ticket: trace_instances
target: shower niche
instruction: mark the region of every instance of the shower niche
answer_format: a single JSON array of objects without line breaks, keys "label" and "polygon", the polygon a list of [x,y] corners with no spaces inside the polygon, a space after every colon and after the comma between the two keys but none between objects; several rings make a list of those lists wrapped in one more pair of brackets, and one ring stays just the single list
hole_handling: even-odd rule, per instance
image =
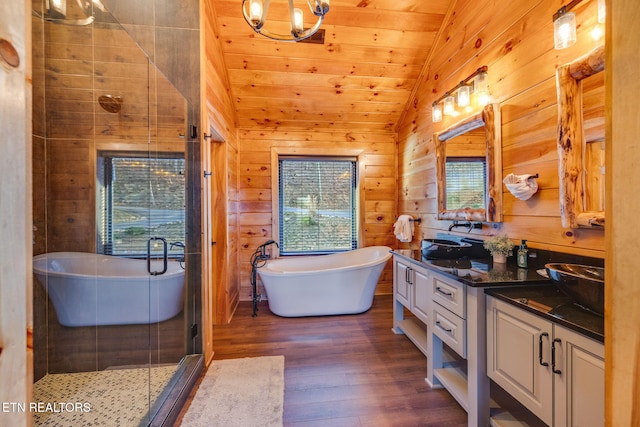
[{"label": "shower niche", "polygon": [[[98,399],[86,417],[117,417],[128,425],[161,425],[157,417],[168,417],[163,405],[176,393],[171,389],[203,365],[190,331],[197,320],[193,307],[200,300],[189,263],[198,256],[186,211],[199,210],[198,201],[189,197],[189,174],[194,165],[192,133],[193,107],[153,63],[137,43],[98,0],[86,10],[73,10],[77,3],[67,2],[66,14],[51,15],[34,1],[33,22],[33,254],[49,260],[74,258],[70,254],[98,254],[94,259],[139,259],[136,283],[141,304],[125,308],[136,312],[135,322],[120,321],[118,302],[102,279],[103,262],[79,262],[84,282],[81,287],[89,292],[78,308],[86,321],[77,324],[61,321],[64,304],[54,307],[51,296],[54,272],[34,279],[34,398],[42,400],[45,396],[82,401],[86,397],[55,394],[73,388],[76,378],[102,378],[88,380],[98,385],[105,378],[106,392],[120,393],[111,402],[123,398],[131,404],[109,407]],[[152,316],[145,322],[145,312],[153,313],[163,289],[155,285],[156,278],[161,277],[169,264],[169,271],[182,270],[183,283],[178,293],[173,289],[177,314],[160,321]],[[121,289],[133,288],[121,266],[116,268],[111,280]],[[64,300],[65,292],[77,294],[78,290],[63,284],[55,298]],[[106,308],[114,308],[115,317],[94,322]],[[85,424],[96,421],[92,418],[75,418]],[[122,414],[127,405],[134,413]],[[35,416],[36,426],[44,421]],[[97,388],[93,396],[104,393]]]}]

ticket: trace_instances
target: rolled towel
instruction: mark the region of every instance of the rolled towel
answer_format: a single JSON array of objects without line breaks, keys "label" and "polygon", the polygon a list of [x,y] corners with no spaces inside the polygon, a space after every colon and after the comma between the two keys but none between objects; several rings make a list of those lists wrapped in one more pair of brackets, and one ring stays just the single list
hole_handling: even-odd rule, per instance
[{"label": "rolled towel", "polygon": [[538,185],[536,179],[531,175],[527,174],[523,175],[516,175],[512,173],[506,176],[503,181],[509,191],[517,198],[521,200],[527,200],[538,191]]},{"label": "rolled towel", "polygon": [[407,215],[400,215],[397,220],[394,224],[394,233],[398,240],[402,242],[411,242],[413,237],[414,229],[414,225],[411,216]]}]

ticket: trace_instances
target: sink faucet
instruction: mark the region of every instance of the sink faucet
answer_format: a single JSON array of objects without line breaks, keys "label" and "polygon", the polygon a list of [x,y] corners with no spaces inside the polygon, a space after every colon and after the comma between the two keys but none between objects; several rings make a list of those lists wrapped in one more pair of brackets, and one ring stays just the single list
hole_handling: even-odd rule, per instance
[{"label": "sink faucet", "polygon": [[456,220],[454,220],[452,224],[451,224],[448,229],[450,232],[453,228],[460,227],[464,227],[468,229],[466,233],[470,233],[472,229],[476,228],[477,229],[481,229],[482,227],[482,223],[473,223],[469,221],[467,222],[461,223]]}]

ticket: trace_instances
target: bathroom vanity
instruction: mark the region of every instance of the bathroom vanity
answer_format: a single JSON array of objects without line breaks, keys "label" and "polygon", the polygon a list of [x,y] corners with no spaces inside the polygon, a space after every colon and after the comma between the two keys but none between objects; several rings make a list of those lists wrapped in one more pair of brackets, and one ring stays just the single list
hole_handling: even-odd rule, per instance
[{"label": "bathroom vanity", "polygon": [[[602,405],[604,400],[598,396],[604,392],[598,374],[603,358],[598,339],[603,333],[603,323],[600,317],[567,307],[568,313],[561,313],[556,317],[542,313],[546,317],[536,333],[524,322],[523,331],[500,328],[496,324],[505,325],[502,315],[496,314],[496,301],[501,313],[510,312],[513,319],[523,319],[526,314],[534,318],[539,315],[530,311],[533,307],[524,308],[513,306],[526,297],[510,293],[512,289],[517,289],[517,294],[539,290],[553,291],[556,298],[565,298],[548,280],[537,273],[535,268],[521,269],[511,265],[493,266],[489,259],[470,259],[434,260],[423,258],[421,250],[394,250],[394,315],[393,332],[405,334],[427,358],[427,382],[433,387],[444,387],[467,412],[469,426],[506,425],[504,421],[515,422],[508,413],[490,410],[490,378],[549,425],[572,425],[558,422],[564,416],[556,415],[555,422],[550,420],[548,412],[562,405],[545,402],[544,412],[533,410],[525,399],[518,399],[518,390],[523,395],[529,393],[531,367],[522,365],[524,356],[532,363],[537,362],[538,348],[533,348],[532,340],[543,332],[543,364],[551,362],[551,346],[562,339],[564,356],[576,358],[571,371],[579,374],[571,378],[589,382],[576,385],[584,388]],[[576,404],[585,406],[584,396],[580,395],[564,404],[576,417]],[[550,385],[536,391],[545,399],[551,399]],[[444,350],[444,345],[457,354],[454,361]],[[585,411],[588,416],[598,416],[598,404],[593,404],[594,413]],[[557,381],[556,390],[567,390],[568,385]],[[510,374],[521,379],[522,384],[513,384]],[[546,300],[554,308],[558,301]],[[511,310],[523,310],[524,315],[516,314]],[[498,364],[505,360],[511,361],[505,366]],[[506,371],[511,368],[522,374]],[[519,345],[520,340],[530,345]],[[551,385],[553,377],[546,380]],[[565,393],[558,391],[558,397]],[[539,379],[535,378],[537,388]]]}]

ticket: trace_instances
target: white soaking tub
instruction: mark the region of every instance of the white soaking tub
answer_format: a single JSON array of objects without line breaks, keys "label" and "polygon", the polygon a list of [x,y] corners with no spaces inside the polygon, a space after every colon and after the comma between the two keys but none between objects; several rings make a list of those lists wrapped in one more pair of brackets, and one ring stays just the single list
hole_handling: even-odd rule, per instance
[{"label": "white soaking tub", "polygon": [[265,289],[270,310],[277,315],[285,317],[320,316],[324,315],[355,314],[367,311],[372,305],[375,289],[381,273],[391,256],[391,248],[384,246],[374,246],[328,255],[281,258],[267,261],[265,265],[257,270]]},{"label": "white soaking tub", "polygon": [[[89,253],[69,252],[54,252],[35,256],[33,260],[33,272],[51,299],[59,321],[63,325],[72,327],[85,326],[136,324],[148,324],[164,321],[177,315],[184,307],[184,271],[178,262],[169,262],[166,273],[154,276],[148,275],[146,259],[133,259]],[[162,261],[152,263],[153,267],[162,265]]]}]

